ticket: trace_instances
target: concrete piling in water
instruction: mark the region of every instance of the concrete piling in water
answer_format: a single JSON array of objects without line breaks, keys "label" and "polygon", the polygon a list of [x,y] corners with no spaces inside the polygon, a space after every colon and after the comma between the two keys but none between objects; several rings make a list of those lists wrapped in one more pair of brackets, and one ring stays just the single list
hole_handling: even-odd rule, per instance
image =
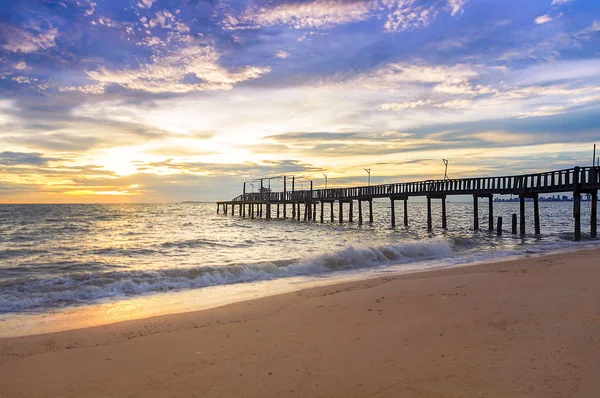
[{"label": "concrete piling in water", "polygon": [[541,230],[540,225],[539,199],[537,193],[533,198],[534,202],[534,226],[535,234],[538,235],[542,232],[539,231]]},{"label": "concrete piling in water", "polygon": [[325,202],[321,201],[320,212],[320,223],[323,224],[324,222],[324,203]]},{"label": "concrete piling in water", "polygon": [[479,230],[479,216],[478,201],[478,197],[479,196],[475,195],[473,197],[473,211],[474,223],[473,223],[475,232],[476,231]]},{"label": "concrete piling in water", "polygon": [[334,221],[334,201],[331,201],[330,204],[330,222],[333,223]]},{"label": "concrete piling in water", "polygon": [[427,196],[427,225],[428,231],[431,231],[432,229],[432,221],[431,202],[431,197],[429,196]]},{"label": "concrete piling in water", "polygon": [[581,239],[581,192],[574,192],[574,206],[573,210],[574,224],[574,241],[580,241]]},{"label": "concrete piling in water", "polygon": [[349,202],[349,220],[347,220],[351,223],[353,223],[353,202],[351,199]]},{"label": "concrete piling in water", "polygon": [[493,231],[494,227],[493,221],[494,217],[493,200],[493,195],[490,195],[488,199],[488,221],[489,231]]},{"label": "concrete piling in water", "polygon": [[442,227],[443,229],[447,229],[447,223],[446,204],[446,196],[442,197]]},{"label": "concrete piling in water", "polygon": [[597,212],[598,192],[597,190],[592,192],[591,204],[591,208],[590,233],[591,238],[597,238]]},{"label": "concrete piling in water", "polygon": [[362,205],[362,200],[359,199],[358,202],[359,221],[359,225],[362,225],[363,223]]},{"label": "concrete piling in water", "polygon": [[519,198],[520,205],[520,209],[519,214],[520,218],[519,222],[520,232],[521,235],[525,235],[526,230],[525,219],[525,199],[524,195],[520,195]]}]

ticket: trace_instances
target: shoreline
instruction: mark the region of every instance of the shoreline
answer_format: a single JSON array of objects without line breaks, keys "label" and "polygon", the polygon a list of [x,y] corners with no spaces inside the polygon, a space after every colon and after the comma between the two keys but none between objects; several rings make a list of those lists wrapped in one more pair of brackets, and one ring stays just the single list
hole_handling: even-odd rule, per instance
[{"label": "shoreline", "polygon": [[160,293],[151,293],[113,300],[109,299],[79,306],[74,306],[43,313],[14,313],[0,314],[0,339],[62,332],[114,324],[129,321],[137,321],[157,317],[182,314],[208,310],[228,305],[311,289],[346,283],[366,281],[383,277],[392,277],[489,264],[493,264],[566,253],[600,249],[599,242],[581,242],[580,244],[539,252],[528,252],[488,258],[480,260],[441,265],[419,269],[393,269],[394,267],[441,262],[447,258],[432,259],[413,263],[408,263],[371,268],[354,269],[326,274],[300,276],[211,286]]},{"label": "shoreline", "polygon": [[600,288],[596,285],[600,274],[600,249],[591,249],[399,275],[392,275],[313,288],[241,302],[206,310],[127,321],[103,326],[30,336],[0,339],[0,381],[7,396],[151,396],[345,396],[349,395],[408,396],[556,396],[593,397],[600,388],[596,375],[600,367],[596,353],[600,350]]}]

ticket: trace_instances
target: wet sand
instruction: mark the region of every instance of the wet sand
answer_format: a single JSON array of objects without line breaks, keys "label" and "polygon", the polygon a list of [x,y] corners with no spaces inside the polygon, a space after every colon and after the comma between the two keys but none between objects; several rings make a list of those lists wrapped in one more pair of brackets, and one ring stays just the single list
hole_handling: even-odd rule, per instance
[{"label": "wet sand", "polygon": [[112,325],[34,336],[0,339],[0,397],[347,397],[598,397],[600,386],[600,250],[587,250],[505,262],[394,276],[311,289],[239,303],[208,310],[118,323]]}]

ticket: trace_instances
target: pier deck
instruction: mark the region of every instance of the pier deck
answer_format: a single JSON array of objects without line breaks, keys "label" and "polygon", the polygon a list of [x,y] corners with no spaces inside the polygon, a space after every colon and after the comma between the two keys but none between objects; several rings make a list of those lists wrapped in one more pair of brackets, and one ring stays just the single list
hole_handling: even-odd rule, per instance
[{"label": "pier deck", "polygon": [[[524,175],[433,180],[345,188],[311,189],[303,190],[294,190],[294,177],[291,178],[292,190],[287,190],[287,177],[283,177],[284,183],[284,191],[274,192],[261,188],[260,192],[246,193],[246,184],[241,195],[229,201],[217,201],[217,213],[221,207],[226,215],[230,205],[233,216],[237,205],[241,216],[272,218],[272,205],[277,205],[277,218],[287,218],[287,205],[292,205],[292,218],[301,220],[301,205],[304,205],[304,221],[316,221],[317,204],[321,204],[320,221],[324,223],[323,208],[328,203],[331,207],[330,215],[333,222],[334,216],[333,206],[336,201],[339,205],[338,222],[343,222],[343,204],[349,204],[348,222],[353,222],[353,209],[354,201],[358,201],[359,223],[363,223],[362,202],[369,202],[369,221],[373,222],[372,199],[389,198],[392,210],[391,225],[396,226],[394,201],[404,201],[404,224],[408,226],[407,207],[408,197],[427,197],[427,227],[432,230],[431,199],[442,199],[442,227],[446,229],[446,197],[454,195],[472,195],[474,203],[474,230],[479,229],[478,205],[479,198],[487,198],[489,205],[489,228],[493,230],[493,195],[515,194],[520,197],[519,225],[521,234],[525,234],[525,198],[532,198],[534,203],[535,233],[540,234],[539,209],[538,200],[539,194],[560,193],[573,193],[573,216],[575,220],[574,239],[581,240],[581,194],[588,194],[592,196],[590,235],[593,239],[597,237],[597,194],[600,187],[600,167],[574,167],[574,168]],[[513,214],[513,232],[515,227]],[[283,213],[279,211],[283,205]]]}]

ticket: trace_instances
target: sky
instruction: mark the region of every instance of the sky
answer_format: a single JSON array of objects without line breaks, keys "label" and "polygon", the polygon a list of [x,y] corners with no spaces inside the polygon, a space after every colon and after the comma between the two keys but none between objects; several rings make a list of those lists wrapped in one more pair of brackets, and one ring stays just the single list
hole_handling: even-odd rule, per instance
[{"label": "sky", "polygon": [[443,178],[443,158],[449,159],[449,178],[508,175],[591,165],[593,142],[600,142],[600,3],[596,0],[289,0],[265,1],[205,0],[7,0],[0,3],[0,203],[178,202],[229,199],[241,193],[243,181],[267,176],[290,175],[312,179],[319,189],[328,175],[328,187],[367,185],[367,168],[373,184]]}]

